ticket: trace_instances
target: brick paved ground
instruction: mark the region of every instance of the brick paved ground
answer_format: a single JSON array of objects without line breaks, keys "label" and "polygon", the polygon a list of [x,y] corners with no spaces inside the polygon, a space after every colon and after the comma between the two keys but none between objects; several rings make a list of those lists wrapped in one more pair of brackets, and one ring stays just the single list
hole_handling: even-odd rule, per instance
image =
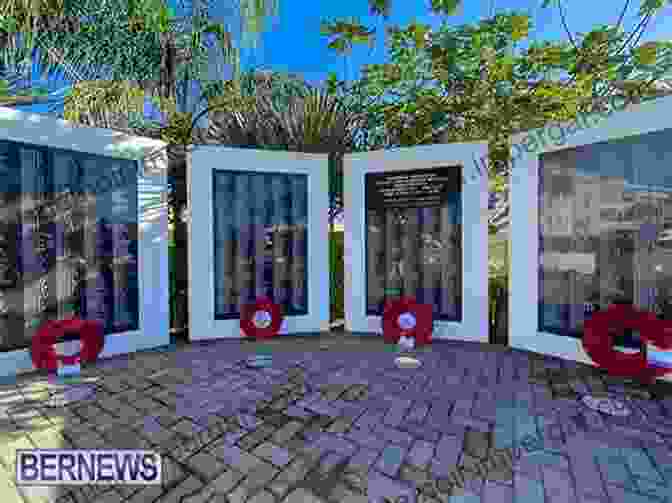
[{"label": "brick paved ground", "polygon": [[[419,354],[424,365],[416,370],[394,368],[392,353],[377,339],[345,337],[324,339],[288,338],[265,345],[273,354],[273,367],[253,370],[244,366],[244,358],[257,348],[255,344],[226,341],[182,347],[174,351],[143,353],[102,362],[84,372],[88,382],[75,389],[34,376],[0,385],[0,502],[44,501],[71,502],[194,503],[206,502],[257,503],[475,502],[488,503],[672,503],[672,394],[663,386],[648,390],[602,376],[595,369],[517,351],[466,343],[437,343]],[[162,487],[65,488],[19,488],[14,485],[14,449],[35,447],[148,448],[164,453],[164,483]],[[625,419],[606,416],[583,407],[575,397],[586,391],[599,391],[623,398],[634,413]],[[520,458],[513,466],[489,461],[496,449],[512,447]],[[538,439],[533,451],[520,450],[520,440],[527,435]],[[454,472],[459,471],[462,488],[458,488]]]}]

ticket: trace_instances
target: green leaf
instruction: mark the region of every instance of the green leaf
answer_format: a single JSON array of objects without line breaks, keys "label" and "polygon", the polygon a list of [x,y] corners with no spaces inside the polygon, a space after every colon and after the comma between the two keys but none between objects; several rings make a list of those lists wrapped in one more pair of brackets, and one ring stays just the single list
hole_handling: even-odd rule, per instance
[{"label": "green leaf", "polygon": [[634,58],[637,64],[645,66],[655,65],[657,58],[657,46],[656,42],[650,42],[641,45],[634,49],[633,52]]},{"label": "green leaf", "polygon": [[640,7],[639,12],[639,16],[644,16],[648,14],[652,14],[659,10],[663,8],[668,1],[669,0],[643,0]]},{"label": "green leaf", "polygon": [[349,49],[349,45],[345,39],[340,38],[333,41],[328,44],[328,48],[336,51],[339,53],[344,53],[348,51]]},{"label": "green leaf", "polygon": [[18,30],[18,25],[14,17],[6,16],[0,16],[0,31],[7,33],[16,33]]},{"label": "green leaf", "polygon": [[369,0],[369,3],[371,14],[376,15],[380,15],[386,19],[390,16],[391,0]]},{"label": "green leaf", "polygon": [[528,36],[530,24],[530,20],[528,16],[522,15],[512,15],[511,18],[511,27],[512,25],[511,37],[513,41],[517,41],[525,38]]},{"label": "green leaf", "polygon": [[431,0],[431,9],[433,12],[441,14],[452,15],[456,13],[458,8],[461,4],[461,0]]}]

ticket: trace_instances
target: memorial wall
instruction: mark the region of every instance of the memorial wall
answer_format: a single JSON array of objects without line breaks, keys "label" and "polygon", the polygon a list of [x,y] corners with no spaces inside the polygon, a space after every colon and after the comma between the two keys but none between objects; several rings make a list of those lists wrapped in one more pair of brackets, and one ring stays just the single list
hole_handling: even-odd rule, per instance
[{"label": "memorial wall", "polygon": [[669,302],[672,285],[672,178],[669,173],[669,144],[672,137],[672,129],[548,153],[541,155],[539,219],[540,259],[539,279],[540,293],[540,331],[580,338],[584,321],[597,309],[603,309],[611,303],[622,301],[667,316],[671,315]]},{"label": "memorial wall", "polygon": [[0,141],[0,352],[29,348],[34,331],[46,320],[76,316],[102,321],[106,335],[139,329],[137,165],[135,161],[92,155],[9,141]]},{"label": "memorial wall", "polygon": [[216,170],[213,174],[214,214],[214,237],[215,319],[234,319],[239,317],[241,306],[253,302],[260,297],[267,297],[281,306],[286,316],[308,314],[307,274],[308,190],[307,175],[237,172]]},{"label": "memorial wall", "polygon": [[462,308],[462,168],[452,166],[399,172],[369,173],[365,175],[366,234],[366,315],[381,315],[385,299],[400,296],[414,296],[419,303],[433,304],[435,319],[461,322]]}]

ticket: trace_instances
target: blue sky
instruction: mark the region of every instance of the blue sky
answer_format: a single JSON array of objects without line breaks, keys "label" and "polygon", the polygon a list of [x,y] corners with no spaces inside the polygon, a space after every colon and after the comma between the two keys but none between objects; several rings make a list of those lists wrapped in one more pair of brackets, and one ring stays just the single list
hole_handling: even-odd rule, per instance
[{"label": "blue sky", "polygon": [[[331,71],[337,72],[340,78],[344,77],[343,58],[327,50],[327,39],[320,35],[320,22],[324,19],[343,18],[356,15],[365,25],[382,31],[384,25],[376,18],[368,15],[368,3],[364,0],[319,0],[315,1],[295,0],[280,0],[279,16],[272,22],[273,28],[263,35],[261,45],[255,49],[246,51],[244,64],[300,73],[310,82],[317,83]],[[429,0],[398,0],[393,4],[392,15],[388,24],[405,25],[415,20],[437,27],[445,20],[454,25],[476,22],[489,16],[492,11],[499,12],[518,10],[528,13],[533,21],[533,38],[551,40],[566,39],[557,8],[541,9],[542,0],[466,0],[458,15],[448,17],[432,15],[427,7]],[[615,24],[626,0],[563,0],[569,28],[574,32],[588,31],[597,24]],[[348,78],[359,75],[362,65],[369,63],[381,63],[385,61],[385,47],[381,41],[372,51],[367,47],[356,48],[351,57]],[[667,6],[649,26],[645,40],[672,38],[672,8]],[[639,2],[635,1],[628,11],[625,26],[632,29],[638,20],[636,16]]]},{"label": "blue sky", "polygon": [[[301,74],[310,83],[317,84],[325,79],[330,72],[336,72],[339,78],[357,78],[364,64],[386,62],[386,52],[382,37],[375,48],[357,47],[350,56],[346,67],[342,57],[327,49],[328,40],[319,33],[322,20],[355,17],[365,24],[382,33],[385,26],[380,19],[369,15],[367,2],[363,0],[279,0],[279,12],[277,16],[267,21],[267,29],[262,33],[257,47],[243,49],[242,64],[244,69],[263,69]],[[551,40],[566,39],[557,8],[541,9],[542,0],[467,0],[457,15],[449,17],[437,16],[430,13],[427,0],[397,0],[393,6],[391,18],[386,24],[405,25],[415,20],[437,27],[445,20],[452,25],[476,22],[487,17],[493,12],[522,11],[531,15],[533,22],[532,38],[539,40]],[[587,31],[597,24],[614,24],[626,0],[564,0],[569,28],[573,32]],[[643,40],[672,39],[672,7],[666,7],[650,25]],[[226,16],[232,5],[225,0],[212,3],[214,17]],[[625,19],[625,27],[631,29],[638,20],[636,15],[639,2],[633,2]],[[33,107],[34,111],[45,112],[46,106]]]}]

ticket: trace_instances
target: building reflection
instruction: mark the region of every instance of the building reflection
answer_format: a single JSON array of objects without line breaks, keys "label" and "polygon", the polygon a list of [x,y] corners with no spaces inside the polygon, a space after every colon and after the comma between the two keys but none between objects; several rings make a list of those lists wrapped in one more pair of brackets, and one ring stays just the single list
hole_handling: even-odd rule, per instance
[{"label": "building reflection", "polygon": [[672,288],[672,184],[663,172],[665,155],[663,140],[670,132],[664,131],[611,143],[605,143],[545,154],[542,158],[539,217],[540,237],[540,331],[579,337],[585,320],[596,309],[603,309],[612,302],[624,301],[666,317],[671,314],[668,305]]}]

